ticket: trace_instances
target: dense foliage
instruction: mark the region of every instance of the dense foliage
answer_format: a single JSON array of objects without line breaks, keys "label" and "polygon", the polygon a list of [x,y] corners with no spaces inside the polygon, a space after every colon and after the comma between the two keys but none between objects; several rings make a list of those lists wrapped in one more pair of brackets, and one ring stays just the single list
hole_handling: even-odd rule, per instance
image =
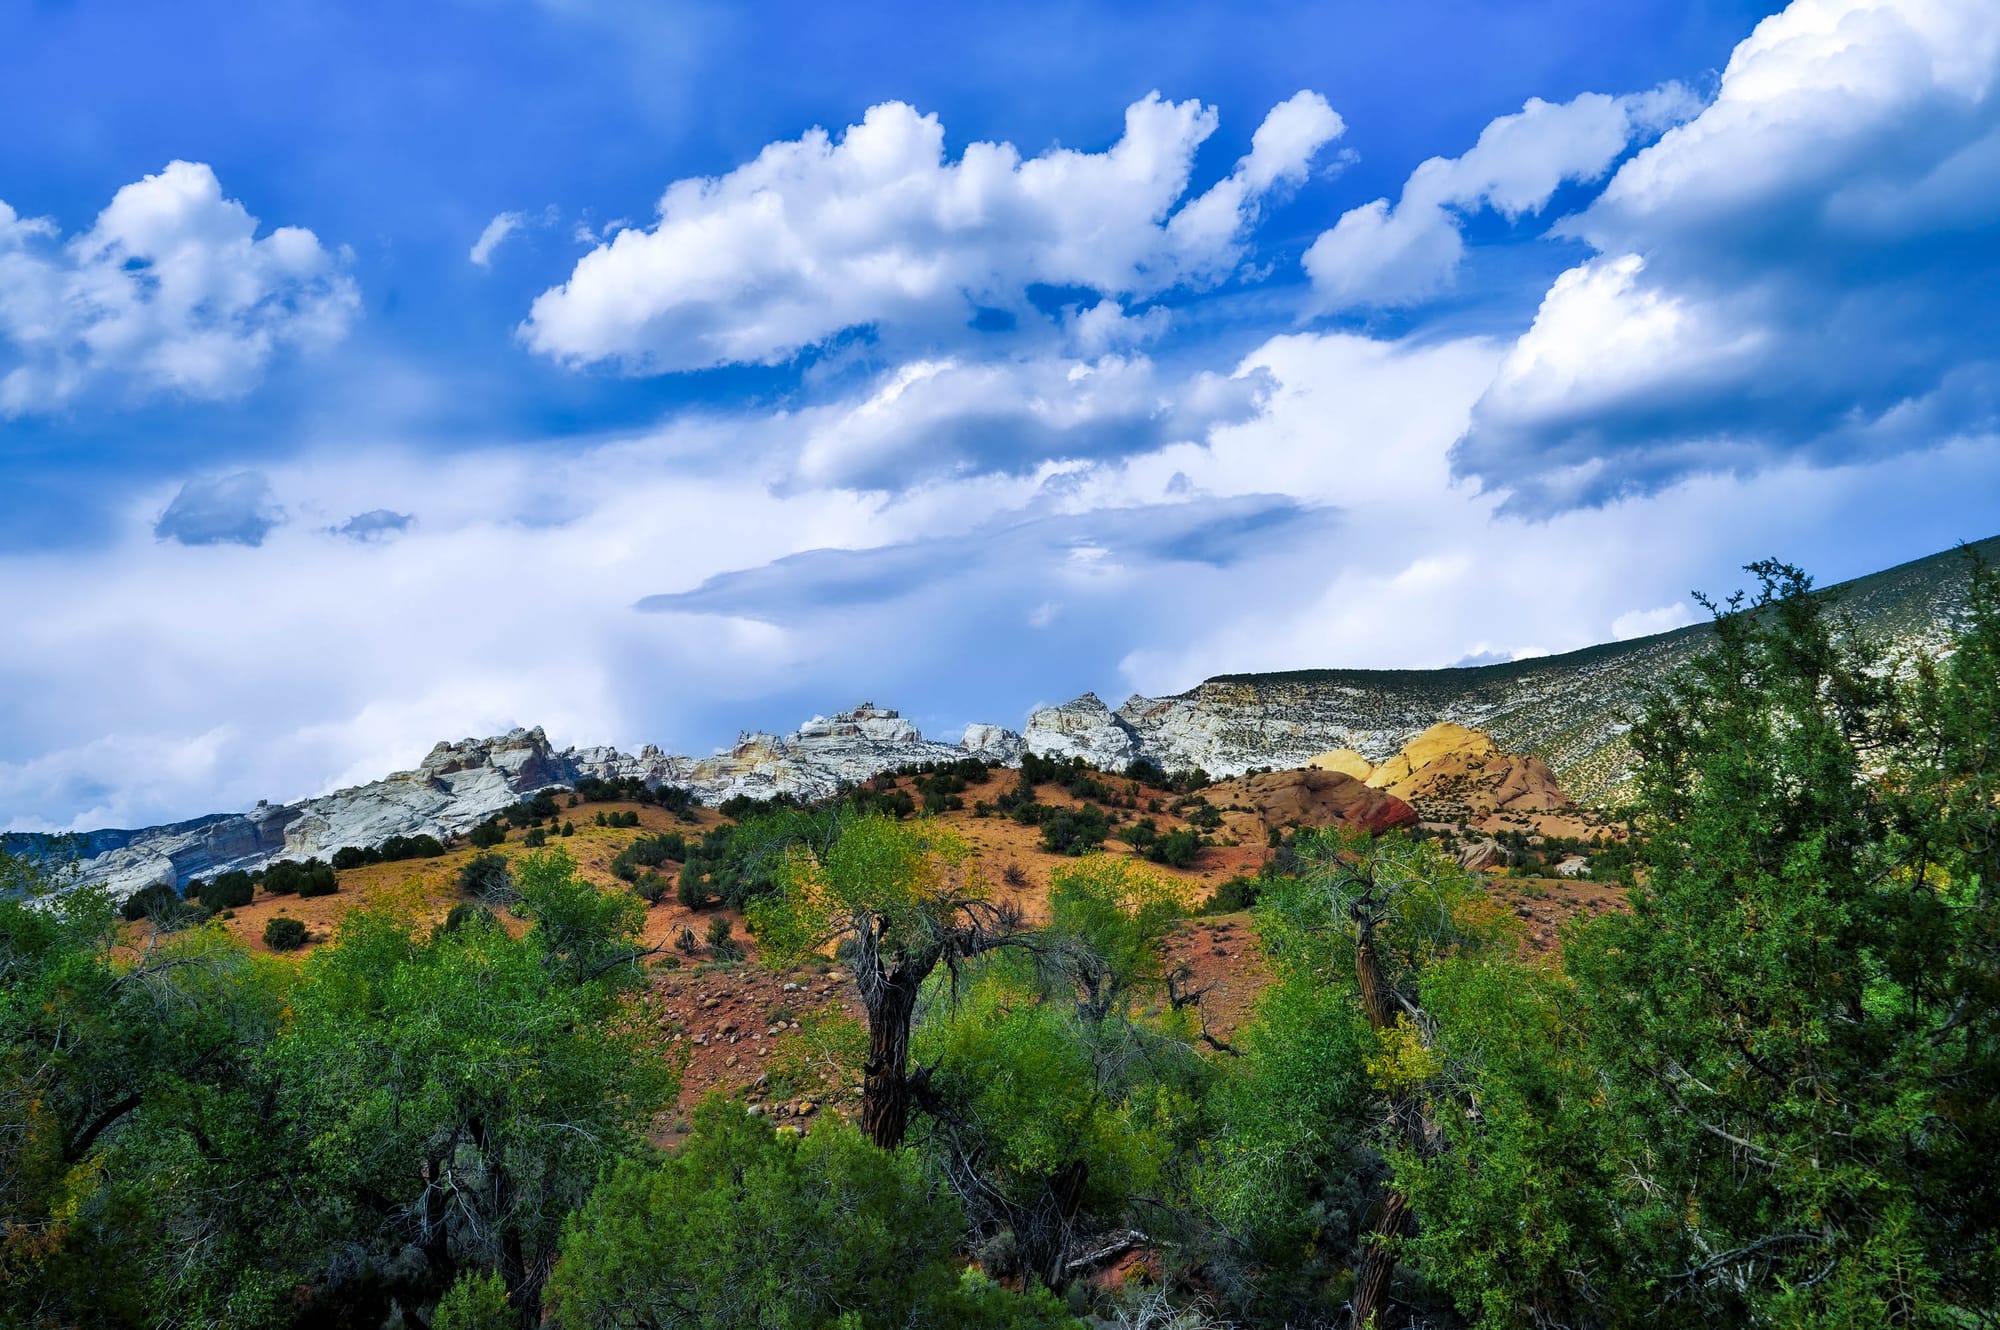
[{"label": "dense foliage", "polygon": [[395,1307],[428,1308],[468,1270],[496,1271],[521,1324],[534,1324],[562,1222],[583,1201],[599,1168],[643,1150],[640,1132],[673,1084],[670,1071],[614,1020],[633,951],[630,915],[578,879],[557,851],[523,861],[519,887],[529,930],[515,938],[488,916],[431,931],[394,914],[357,910],[304,965],[259,960],[207,928],[144,940],[135,956],[116,950],[113,909],[96,889],[0,899],[0,1321],[11,1326],[91,1324],[380,1325]]}]

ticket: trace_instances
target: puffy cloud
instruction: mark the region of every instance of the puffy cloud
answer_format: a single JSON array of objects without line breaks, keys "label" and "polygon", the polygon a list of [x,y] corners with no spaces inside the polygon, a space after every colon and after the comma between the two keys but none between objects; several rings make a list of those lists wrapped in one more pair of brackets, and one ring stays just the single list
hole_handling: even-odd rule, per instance
[{"label": "puffy cloud", "polygon": [[496,215],[482,230],[469,251],[469,262],[483,268],[490,267],[492,254],[508,237],[522,227],[526,219],[525,214],[517,211],[507,211]]},{"label": "puffy cloud", "polygon": [[1317,93],[1303,92],[1274,108],[1229,176],[1184,205],[1196,150],[1218,126],[1217,112],[1195,101],[1169,102],[1155,93],[1127,108],[1122,136],[1102,153],[1053,148],[1029,159],[1007,143],[975,142],[949,162],[941,122],[901,102],[880,103],[836,137],[820,129],[765,147],[755,159],[720,177],[683,179],[667,187],[652,228],[622,230],[579,260],[568,281],[538,296],[520,332],[532,349],[570,363],[612,362],[632,372],[670,372],[730,364],[779,363],[856,328],[957,335],[985,309],[1041,321],[1027,294],[1032,286],[1082,288],[1108,296],[1150,296],[1178,285],[1213,283],[1233,269],[1264,198],[1302,178],[1319,150],[1343,131],[1340,119]]},{"label": "puffy cloud", "polygon": [[1307,250],[1303,262],[1321,309],[1409,303],[1430,296],[1450,281],[1464,254],[1461,226],[1468,215],[1488,207],[1510,220],[1542,211],[1561,184],[1600,179],[1638,136],[1654,133],[1697,109],[1691,95],[1676,83],[1646,93],[1618,98],[1589,92],[1559,105],[1531,97],[1521,111],[1489,122],[1473,148],[1458,158],[1431,158],[1415,168],[1393,208],[1386,198],[1349,210]]},{"label": "puffy cloud", "polygon": [[154,525],[155,538],[191,546],[225,544],[260,546],[268,534],[285,521],[284,511],[277,504],[267,477],[261,472],[247,470],[231,474],[190,480],[181,487]]},{"label": "puffy cloud", "polygon": [[1561,227],[1597,252],[1557,280],[1480,403],[1455,460],[1459,469],[1511,490],[1516,509],[1540,513],[1656,488],[1696,471],[1757,469],[1797,456],[1834,464],[1993,433],[2000,421],[2000,237],[2000,9],[1979,0],[1801,0],[1763,22],[1732,54],[1712,105],[1624,163],[1590,207]]},{"label": "puffy cloud", "polygon": [[342,255],[325,249],[311,231],[287,225],[258,238],[258,223],[239,201],[225,198],[214,172],[204,164],[174,161],[161,172],[120,188],[89,229],[64,241],[50,219],[24,218],[0,202],[0,418],[58,408],[99,383],[116,380],[138,394],[170,393],[197,399],[229,398],[249,390],[282,347],[321,348],[342,338],[359,310],[358,295]]}]

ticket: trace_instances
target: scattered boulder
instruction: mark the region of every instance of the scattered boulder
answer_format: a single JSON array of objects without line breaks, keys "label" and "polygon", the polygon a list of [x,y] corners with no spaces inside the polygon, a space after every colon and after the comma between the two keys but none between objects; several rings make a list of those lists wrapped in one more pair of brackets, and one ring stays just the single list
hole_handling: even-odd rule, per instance
[{"label": "scattered boulder", "polygon": [[1480,871],[1505,863],[1506,853],[1492,837],[1480,837],[1460,844],[1456,851],[1456,858],[1461,867],[1471,871]]}]

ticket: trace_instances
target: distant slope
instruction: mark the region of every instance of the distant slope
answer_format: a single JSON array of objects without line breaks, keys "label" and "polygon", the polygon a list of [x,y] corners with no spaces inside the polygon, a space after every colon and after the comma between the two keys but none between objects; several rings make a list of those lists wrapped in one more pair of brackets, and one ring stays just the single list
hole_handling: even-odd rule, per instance
[{"label": "distant slope", "polygon": [[[739,793],[814,796],[907,764],[972,756],[1017,764],[1024,748],[1045,756],[1080,756],[1114,771],[1143,756],[1170,770],[1200,766],[1215,776],[1236,776],[1254,767],[1295,768],[1333,749],[1351,748],[1377,763],[1441,720],[1485,730],[1508,753],[1539,757],[1576,800],[1595,804],[1615,795],[1629,767],[1624,720],[1647,689],[1702,649],[1713,629],[1706,623],[1654,636],[1507,664],[1429,671],[1332,669],[1220,676],[1166,699],[1134,696],[1114,712],[1093,694],[1032,714],[1024,737],[994,725],[971,725],[959,746],[927,740],[895,712],[870,706],[812,719],[788,737],[748,733],[729,751],[705,758],[669,755],[649,746],[632,756],[607,748],[554,750],[540,730],[438,745],[416,770],[310,799],[158,827],[88,832],[70,845],[85,876],[125,896],[155,881],[179,885],[190,878],[414,834],[455,835],[537,789],[594,777],[687,787],[712,800]],[[1968,560],[1955,549],[1827,589],[1858,629],[1904,649],[1937,648],[1948,639],[1966,591]],[[51,836],[0,835],[0,849],[35,854],[59,849]],[[1971,547],[2000,564],[2000,536]]]},{"label": "distant slope", "polygon": [[[1349,747],[1378,762],[1433,723],[1451,721],[1486,730],[1505,751],[1540,756],[1574,798],[1594,803],[1615,794],[1628,771],[1625,720],[1648,688],[1701,651],[1711,638],[1712,625],[1703,623],[1657,635],[1505,664],[1428,671],[1331,669],[1217,676],[1174,698],[1132,698],[1112,713],[1091,697],[1031,717],[1026,734],[1030,748],[1145,756],[1171,767],[1201,766],[1215,774],[1234,774],[1254,765],[1293,766],[1331,749]],[[1862,633],[1904,649],[1937,649],[1949,640],[1967,589],[1969,562],[1963,550],[1950,550],[1822,590]],[[2000,536],[1970,547],[1990,562],[2000,562]]]}]

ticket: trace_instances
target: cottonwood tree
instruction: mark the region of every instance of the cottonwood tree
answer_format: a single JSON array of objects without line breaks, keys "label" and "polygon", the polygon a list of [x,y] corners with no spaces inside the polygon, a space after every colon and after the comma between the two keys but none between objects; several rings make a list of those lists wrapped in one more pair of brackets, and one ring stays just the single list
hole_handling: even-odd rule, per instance
[{"label": "cottonwood tree", "polygon": [[1186,907],[1178,885],[1122,856],[1099,855],[1057,870],[1050,885],[1050,921],[1023,950],[982,964],[960,1003],[933,1010],[918,1034],[925,1075],[919,1095],[930,1124],[926,1137],[977,1227],[1010,1232],[1022,1269],[1059,1292],[1088,1257],[1116,1255],[1138,1239],[1122,1230],[1080,1257],[1073,1249],[1091,1219],[1101,1228],[1127,1223],[1132,1196],[1152,1191],[1181,1149],[1207,1071],[1195,1051],[1191,1013],[1173,1009],[1149,1017],[1166,986],[1161,944]]},{"label": "cottonwood tree", "polygon": [[414,920],[366,910],[347,916],[334,942],[308,960],[292,1001],[291,1027],[268,1054],[279,1087],[279,1124],[314,1163],[309,1185],[357,1242],[359,1256],[342,1264],[356,1290],[387,1286],[407,1301],[434,1298],[470,1269],[496,1270],[523,1326],[539,1323],[542,1286],[555,1262],[561,1223],[584,1200],[601,1168],[640,1149],[642,1129],[673,1090],[673,1072],[618,1018],[618,981],[629,975],[642,904],[621,893],[599,893],[577,878],[567,856],[552,850],[521,861],[521,904],[535,926],[514,938],[492,916],[463,918],[456,927],[425,930]]},{"label": "cottonwood tree", "polygon": [[869,814],[835,823],[828,834],[795,842],[777,869],[778,894],[751,903],[747,914],[765,964],[788,969],[833,947],[854,978],[867,1019],[868,1049],[863,1071],[862,1126],[872,1141],[886,1149],[902,1144],[910,1113],[910,1037],[920,991],[930,975],[1017,939],[1019,914],[991,900],[967,845],[950,831],[924,820],[904,822]]},{"label": "cottonwood tree", "polygon": [[1296,845],[1297,873],[1270,882],[1259,923],[1278,978],[1239,1041],[1245,1055],[1221,1094],[1222,1128],[1207,1152],[1205,1201],[1223,1230],[1218,1250],[1226,1279],[1265,1316],[1316,1315],[1317,1289],[1341,1268],[1351,1273],[1350,1319],[1356,1327],[1384,1324],[1393,1280],[1410,1227],[1410,1194],[1392,1177],[1391,1160],[1430,1158],[1444,1145],[1439,1116],[1445,1111],[1434,1019],[1424,1004],[1424,977],[1445,960],[1499,943],[1509,931],[1462,870],[1429,841],[1328,830],[1302,834]]}]

